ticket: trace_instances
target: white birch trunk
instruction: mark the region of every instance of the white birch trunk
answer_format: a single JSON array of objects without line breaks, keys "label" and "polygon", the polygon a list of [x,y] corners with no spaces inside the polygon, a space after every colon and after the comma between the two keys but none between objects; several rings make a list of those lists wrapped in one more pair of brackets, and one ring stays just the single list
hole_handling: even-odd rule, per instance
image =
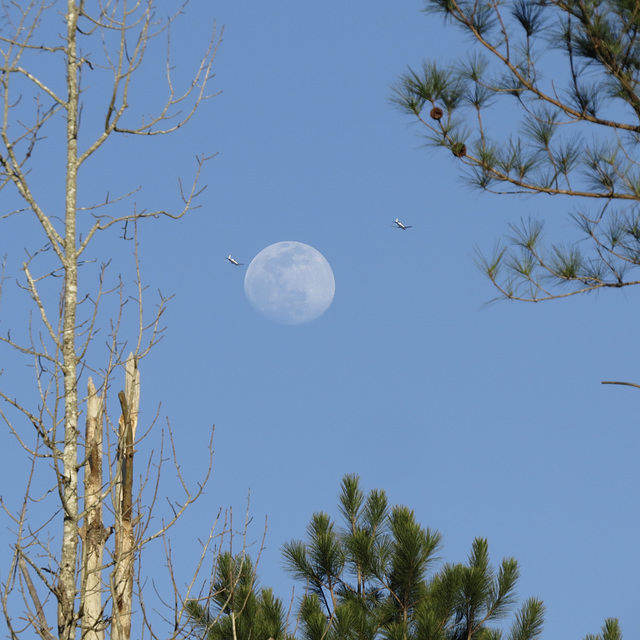
[{"label": "white birch trunk", "polygon": [[67,23],[67,95],[66,114],[67,153],[64,254],[65,281],[64,286],[64,314],[62,326],[62,347],[65,401],[64,436],[62,481],[63,533],[57,594],[58,602],[58,631],[60,640],[71,640],[75,638],[76,616],[76,569],[78,538],[78,407],[76,335],[77,272],[76,221],[77,172],[78,78],[78,61],[76,49],[76,41],[78,10],[73,0],[68,0]]}]

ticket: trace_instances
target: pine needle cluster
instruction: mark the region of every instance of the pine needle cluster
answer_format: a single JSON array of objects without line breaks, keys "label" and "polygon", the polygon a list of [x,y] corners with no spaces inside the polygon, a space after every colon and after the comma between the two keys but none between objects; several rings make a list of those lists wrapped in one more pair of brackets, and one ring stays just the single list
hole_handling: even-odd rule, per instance
[{"label": "pine needle cluster", "polygon": [[216,569],[216,577],[212,584],[212,592],[206,602],[211,605],[208,609],[198,600],[187,601],[186,610],[191,623],[191,636],[206,640],[288,640],[293,637],[286,632],[287,620],[287,613],[282,601],[274,596],[271,589],[259,587],[256,570],[250,557],[244,553],[234,556],[229,553],[221,553],[218,559]]}]

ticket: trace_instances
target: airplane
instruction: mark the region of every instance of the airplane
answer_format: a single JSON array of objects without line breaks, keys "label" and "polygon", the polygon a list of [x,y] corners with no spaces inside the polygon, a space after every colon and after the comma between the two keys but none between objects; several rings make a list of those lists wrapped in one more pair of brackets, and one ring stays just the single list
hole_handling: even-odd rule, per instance
[{"label": "airplane", "polygon": [[236,266],[241,266],[245,263],[240,263],[235,260],[235,259],[231,257],[231,254],[229,254],[229,256],[227,258],[228,261],[232,264]]},{"label": "airplane", "polygon": [[413,227],[411,226],[413,225],[404,225],[404,224],[400,222],[398,218],[396,218],[394,222],[397,228],[404,230],[406,230]]}]

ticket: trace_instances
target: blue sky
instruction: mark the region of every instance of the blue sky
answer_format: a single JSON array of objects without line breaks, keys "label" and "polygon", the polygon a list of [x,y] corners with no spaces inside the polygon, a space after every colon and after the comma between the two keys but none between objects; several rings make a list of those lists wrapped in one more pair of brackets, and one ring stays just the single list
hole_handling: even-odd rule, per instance
[{"label": "blue sky", "polygon": [[[109,147],[96,166],[96,174],[126,188],[143,185],[136,199],[142,207],[176,203],[177,176],[189,179],[195,153],[219,154],[206,165],[201,207],[182,221],[149,221],[140,226],[142,276],[150,290],[175,295],[165,316],[167,336],[141,367],[143,407],[150,422],[160,401],[160,415],[169,417],[187,477],[197,480],[211,424],[215,424],[213,476],[205,495],[174,536],[174,549],[188,555],[195,532],[203,536],[219,508],[231,505],[240,518],[250,490],[253,538],[260,539],[265,516],[269,523],[260,568],[261,579],[287,601],[293,584],[282,568],[280,549],[284,541],[302,536],[313,511],[334,513],[340,480],[345,473],[360,474],[364,488],[385,488],[391,501],[413,507],[420,522],[443,532],[443,560],[464,561],[475,536],[487,537],[494,562],[511,555],[521,563],[520,597],[540,596],[547,605],[546,638],[577,638],[599,630],[606,617],[619,617],[627,638],[637,632],[638,572],[638,389],[601,385],[601,380],[639,381],[636,365],[637,291],[630,290],[535,305],[502,302],[485,305],[497,295],[473,262],[474,245],[489,251],[510,223],[531,215],[547,218],[549,235],[571,233],[564,213],[573,203],[544,197],[497,197],[467,189],[452,155],[425,147],[412,122],[389,103],[390,87],[402,72],[426,58],[446,60],[469,45],[456,30],[421,12],[422,2],[328,2],[193,0],[172,35],[178,73],[187,73],[198,42],[206,43],[214,19],[225,32],[214,66],[214,90],[223,92],[206,103],[186,129],[166,140],[127,140]],[[228,253],[247,264],[264,247],[283,240],[301,241],[318,249],[331,264],[337,285],[333,305],[319,320],[299,326],[275,325],[256,313],[243,295],[244,269],[226,263]],[[9,276],[16,275],[31,228],[27,220],[13,218],[0,238]],[[127,274],[130,247],[111,234],[97,246],[114,260],[114,269]],[[24,312],[4,297],[0,313],[3,332]],[[150,102],[163,88],[150,77],[133,96]],[[396,217],[414,226],[409,232],[396,231],[391,224]],[[1,475],[4,484],[13,467],[10,461]]]}]

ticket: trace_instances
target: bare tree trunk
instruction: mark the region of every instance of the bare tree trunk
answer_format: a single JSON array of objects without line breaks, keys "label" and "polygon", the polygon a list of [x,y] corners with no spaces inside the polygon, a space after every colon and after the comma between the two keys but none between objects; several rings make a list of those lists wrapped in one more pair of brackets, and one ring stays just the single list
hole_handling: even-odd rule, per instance
[{"label": "bare tree trunk", "polygon": [[78,542],[78,429],[77,355],[75,346],[76,332],[77,281],[76,217],[78,149],[77,133],[78,111],[78,59],[76,49],[78,10],[74,0],[68,0],[67,25],[67,91],[66,114],[67,156],[64,255],[64,313],[62,327],[62,346],[65,404],[62,488],[62,502],[64,517],[60,570],[57,590],[58,604],[58,628],[60,640],[72,640],[75,636],[76,563]]},{"label": "bare tree trunk", "polygon": [[129,640],[131,630],[132,596],[134,572],[134,550],[135,546],[133,508],[133,465],[135,436],[139,408],[140,392],[140,374],[135,357],[131,353],[125,366],[125,392],[118,393],[122,411],[119,421],[119,434],[115,510],[115,566],[112,575],[113,605],[112,640]]},{"label": "bare tree trunk", "polygon": [[103,588],[102,578],[104,546],[110,532],[105,529],[103,522],[103,483],[102,472],[103,408],[102,398],[98,394],[90,377],[88,383],[86,427],[86,460],[84,484],[84,507],[85,513],[84,524],[80,532],[83,544],[81,601],[82,605],[82,636],[84,640],[104,640],[104,616],[102,596]]}]

